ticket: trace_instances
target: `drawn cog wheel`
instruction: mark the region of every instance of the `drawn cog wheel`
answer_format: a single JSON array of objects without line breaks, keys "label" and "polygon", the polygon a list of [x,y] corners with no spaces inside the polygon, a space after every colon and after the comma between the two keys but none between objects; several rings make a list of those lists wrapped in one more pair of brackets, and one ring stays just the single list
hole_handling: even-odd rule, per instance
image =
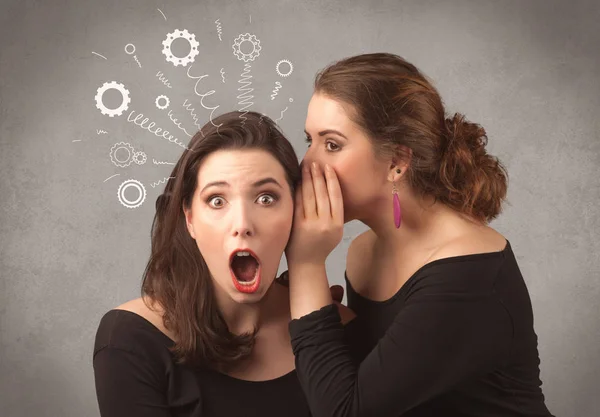
[{"label": "drawn cog wheel", "polygon": [[[113,164],[119,167],[126,167],[130,165],[134,161],[135,153],[134,148],[128,143],[123,142],[119,142],[112,146],[110,153],[110,158]],[[125,160],[117,158],[117,152],[123,149],[128,152],[128,156]]]},{"label": "drawn cog wheel", "polygon": [[[115,81],[105,82],[102,86],[97,89],[97,93],[95,97],[96,107],[100,110],[103,115],[107,115],[110,117],[119,116],[128,109],[131,99],[129,95],[129,91],[124,87],[124,85]],[[104,93],[110,89],[114,89],[120,92],[122,96],[122,103],[118,108],[114,109],[110,109],[105,106],[102,100]]]},{"label": "drawn cog wheel", "polygon": [[[252,61],[259,56],[261,49],[260,42],[255,35],[248,33],[244,34],[240,34],[235,40],[232,46],[234,53],[238,59],[245,62]],[[241,51],[241,44],[244,42],[250,42],[253,46],[253,50],[248,54]]]},{"label": "drawn cog wheel", "polygon": [[[156,98],[155,103],[156,107],[159,109],[163,110],[167,108],[170,104],[170,100],[167,96],[163,95],[160,95]],[[160,99],[161,100],[164,100],[164,104],[159,104]]]},{"label": "drawn cog wheel", "polygon": [[[176,29],[174,32],[167,34],[167,38],[162,42],[163,46],[162,52],[165,56],[167,61],[172,63],[176,66],[181,65],[186,66],[190,63],[194,62],[195,58],[199,53],[198,49],[199,47],[199,43],[196,39],[194,34],[189,33],[186,29],[182,30]],[[171,46],[174,40],[180,38],[187,40],[190,46],[190,50],[187,56],[182,58],[175,57],[171,50]]]},{"label": "drawn cog wheel", "polygon": [[136,151],[133,155],[133,160],[136,164],[141,165],[143,164],[147,161],[147,157],[145,153],[141,151],[137,152]]},{"label": "drawn cog wheel", "polygon": [[[142,183],[134,179],[130,179],[123,182],[119,187],[117,192],[117,196],[119,201],[124,207],[132,209],[141,206],[145,200],[146,196],[146,190]],[[125,191],[129,188],[136,188],[139,194],[136,199],[132,200],[127,199],[125,195]]]},{"label": "drawn cog wheel", "polygon": [[[276,71],[278,75],[285,78],[292,74],[293,70],[293,66],[292,62],[286,59],[284,59],[279,61],[276,65]],[[289,68],[287,72],[282,72],[280,68],[281,64],[286,64],[290,67]]]}]

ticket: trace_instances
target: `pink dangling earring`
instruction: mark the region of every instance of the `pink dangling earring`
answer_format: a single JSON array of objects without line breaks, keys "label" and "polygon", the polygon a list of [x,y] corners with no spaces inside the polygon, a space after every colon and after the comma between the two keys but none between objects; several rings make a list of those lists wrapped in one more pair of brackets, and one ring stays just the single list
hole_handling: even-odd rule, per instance
[{"label": "pink dangling earring", "polygon": [[[397,191],[396,186],[394,181],[393,184],[393,208],[394,218],[395,228],[399,228],[401,224],[401,211],[400,202]],[[399,173],[402,171],[398,168],[395,172]]]}]

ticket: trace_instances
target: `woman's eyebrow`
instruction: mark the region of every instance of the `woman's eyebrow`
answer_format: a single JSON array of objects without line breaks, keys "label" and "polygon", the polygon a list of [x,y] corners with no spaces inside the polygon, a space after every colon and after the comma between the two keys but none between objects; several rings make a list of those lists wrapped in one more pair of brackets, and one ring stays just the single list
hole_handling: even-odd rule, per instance
[{"label": "woman's eyebrow", "polygon": [[[338,131],[333,129],[328,129],[318,132],[319,137],[320,136],[324,136],[328,134],[334,134],[339,136],[345,139],[347,139],[347,137],[345,135]],[[309,136],[311,135],[305,130],[304,129],[305,134]]]},{"label": "woman's eyebrow", "polygon": [[[283,188],[281,185],[278,181],[271,177],[267,177],[257,181],[252,184],[253,187],[256,188],[266,184],[274,184],[281,188]],[[229,187],[230,185],[228,182],[224,181],[214,181],[208,183],[202,188],[201,192],[203,192],[208,188],[218,186],[225,186]]]}]

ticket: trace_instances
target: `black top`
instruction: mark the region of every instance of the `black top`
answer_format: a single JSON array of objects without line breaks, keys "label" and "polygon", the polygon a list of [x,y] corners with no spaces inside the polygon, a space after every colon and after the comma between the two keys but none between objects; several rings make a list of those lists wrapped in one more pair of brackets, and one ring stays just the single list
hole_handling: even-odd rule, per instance
[{"label": "black top", "polygon": [[174,356],[169,350],[175,343],[146,319],[132,312],[121,310],[109,310],[101,320],[96,335],[93,360],[97,396],[101,417],[283,417],[309,417],[310,412],[295,371],[272,380],[256,382],[242,380],[211,370],[194,370],[186,366],[175,363]]},{"label": "black top", "polygon": [[391,299],[379,303],[358,295],[347,281],[349,307],[359,315],[353,321],[354,331],[362,337],[354,339],[359,365],[352,361],[335,306],[330,305],[291,322],[290,328],[298,375],[314,417],[479,416],[551,416],[544,403],[539,374],[539,359],[530,298],[509,242],[501,252],[457,256],[434,261],[420,268]]}]

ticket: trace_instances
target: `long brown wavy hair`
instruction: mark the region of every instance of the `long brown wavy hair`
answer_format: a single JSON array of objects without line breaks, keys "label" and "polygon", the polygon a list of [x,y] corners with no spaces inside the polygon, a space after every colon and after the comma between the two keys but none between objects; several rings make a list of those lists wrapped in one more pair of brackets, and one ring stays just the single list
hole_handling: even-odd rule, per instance
[{"label": "long brown wavy hair", "polygon": [[197,184],[198,171],[204,159],[213,152],[222,150],[261,149],[273,155],[283,167],[293,196],[295,188],[301,177],[298,159],[292,145],[269,117],[253,112],[245,113],[232,112],[222,115],[207,124],[193,137],[174,168],[163,192],[156,201],[156,213],[153,221],[151,235],[151,254],[144,273],[142,285],[142,297],[158,303],[163,310],[164,326],[176,335],[176,342],[172,349],[178,361],[196,367],[209,367],[215,369],[224,369],[249,355],[254,344],[256,332],[239,335],[231,333],[217,306],[210,272],[194,240],[190,235],[186,226],[184,210],[190,207]]},{"label": "long brown wavy hair", "polygon": [[467,121],[460,112],[447,117],[442,100],[437,90],[415,66],[399,56],[387,53],[373,53],[350,57],[334,63],[317,74],[314,86],[315,91],[348,105],[349,115],[363,130],[371,140],[378,155],[393,156],[402,145],[412,151],[411,164],[407,172],[407,179],[412,188],[423,195],[429,195],[457,211],[480,221],[489,222],[499,214],[507,192],[508,173],[498,159],[486,152],[487,134],[483,126]]}]

